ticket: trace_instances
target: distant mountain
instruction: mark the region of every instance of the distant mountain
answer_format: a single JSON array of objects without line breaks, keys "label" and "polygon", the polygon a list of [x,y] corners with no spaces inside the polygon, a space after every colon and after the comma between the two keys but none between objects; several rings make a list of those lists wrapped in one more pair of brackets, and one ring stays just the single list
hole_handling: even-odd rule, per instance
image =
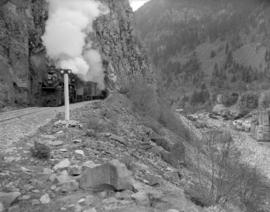
[{"label": "distant mountain", "polygon": [[171,102],[186,108],[197,108],[204,107],[212,103],[217,94],[224,94],[229,95],[233,93],[241,94],[246,91],[251,90],[259,91],[270,88],[270,2],[265,0],[156,0],[152,0],[146,4],[136,12],[136,29],[138,34],[145,44],[149,55],[156,70],[160,71],[160,84],[161,90],[165,92]]}]

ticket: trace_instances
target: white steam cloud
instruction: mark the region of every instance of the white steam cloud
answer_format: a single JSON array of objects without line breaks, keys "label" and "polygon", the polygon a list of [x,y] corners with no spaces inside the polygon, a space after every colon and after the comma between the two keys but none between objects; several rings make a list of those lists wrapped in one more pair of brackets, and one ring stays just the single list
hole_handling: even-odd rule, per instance
[{"label": "white steam cloud", "polygon": [[108,8],[106,8],[99,2],[95,0],[47,0],[49,4],[49,18],[46,24],[46,31],[43,37],[43,42],[46,47],[48,56],[55,61],[57,67],[68,69],[72,69],[72,71],[86,81],[93,81],[97,82],[100,88],[104,89],[104,76],[101,57],[98,51],[92,48],[91,42],[87,38],[89,33],[93,32],[93,27],[92,29],[93,22],[97,17],[108,12]]}]

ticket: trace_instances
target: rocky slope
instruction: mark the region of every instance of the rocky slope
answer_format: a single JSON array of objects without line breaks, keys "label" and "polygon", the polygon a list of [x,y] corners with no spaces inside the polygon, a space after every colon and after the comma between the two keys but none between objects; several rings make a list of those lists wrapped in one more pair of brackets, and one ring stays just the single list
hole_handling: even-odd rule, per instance
[{"label": "rocky slope", "polygon": [[173,102],[184,107],[193,107],[204,106],[211,102],[218,93],[232,94],[230,93],[240,93],[250,90],[260,91],[269,88],[269,59],[270,45],[269,47],[270,20],[269,13],[270,9],[270,5],[268,1],[247,0],[233,1],[218,1],[206,0],[202,1],[194,0],[190,1],[186,0],[181,0],[177,1],[173,0],[159,0],[155,1],[151,1],[136,12],[136,28],[140,36],[144,41],[152,61],[156,68],[160,70],[161,74],[160,84],[165,89],[169,99]]},{"label": "rocky slope", "polygon": [[[1,1],[0,8],[0,84],[0,101],[1,107],[10,104],[38,104],[38,100],[40,95],[40,83],[43,75],[47,68],[48,61],[46,57],[46,50],[42,44],[41,36],[43,35],[47,18],[48,18],[47,3],[43,0],[39,1],[35,0],[21,1],[10,0],[8,1]],[[95,32],[90,35],[96,49],[99,49],[102,56],[104,68],[106,75],[105,81],[111,89],[119,88],[135,75],[145,75],[149,74],[149,68],[143,52],[138,42],[133,34],[132,24],[133,14],[128,2],[128,0],[115,1],[103,0],[102,2],[108,6],[110,10],[108,14],[99,18],[94,24]]]},{"label": "rocky slope", "polygon": [[[175,138],[174,142],[178,142],[176,135],[161,126],[159,134],[154,133],[152,129],[143,125],[138,116],[133,111],[131,102],[124,95],[113,94],[104,101],[93,101],[86,104],[82,107],[72,111],[71,115],[72,121],[68,128],[62,120],[62,114],[45,126],[40,128],[38,132],[17,142],[10,142],[7,148],[0,150],[0,169],[0,178],[1,182],[0,189],[0,210],[2,206],[9,211],[23,211],[34,212],[39,211],[96,212],[150,212],[154,211],[161,212],[171,212],[190,211],[199,212],[203,211],[208,212],[212,211],[194,204],[189,198],[185,197],[183,186],[189,180],[183,176],[184,170],[171,166],[170,162],[165,162],[160,155],[165,151],[168,155],[175,154],[175,162],[179,158],[174,150],[165,150],[160,143],[167,141],[171,138]],[[36,117],[43,118],[42,114],[37,114]]]}]

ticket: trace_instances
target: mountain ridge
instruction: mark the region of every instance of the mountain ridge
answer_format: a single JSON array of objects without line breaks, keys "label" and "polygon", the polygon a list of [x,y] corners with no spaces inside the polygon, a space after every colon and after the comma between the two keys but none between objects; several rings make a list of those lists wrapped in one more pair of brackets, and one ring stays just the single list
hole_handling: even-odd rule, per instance
[{"label": "mountain ridge", "polygon": [[[148,50],[148,54],[154,66],[161,74],[161,82],[163,89],[169,97],[170,101],[174,104],[189,108],[198,106],[213,104],[215,97],[218,93],[222,93],[226,94],[233,92],[242,93],[251,90],[259,91],[269,88],[269,58],[270,44],[269,40],[270,30],[270,4],[266,1],[249,0],[233,1],[214,1],[210,0],[200,1],[195,0],[191,1],[184,0],[178,1],[171,0],[169,1],[160,0],[149,2],[135,13],[136,21],[136,30]],[[207,99],[195,100],[196,93],[200,93],[207,90],[209,94]],[[189,99],[187,103],[185,99]]]}]

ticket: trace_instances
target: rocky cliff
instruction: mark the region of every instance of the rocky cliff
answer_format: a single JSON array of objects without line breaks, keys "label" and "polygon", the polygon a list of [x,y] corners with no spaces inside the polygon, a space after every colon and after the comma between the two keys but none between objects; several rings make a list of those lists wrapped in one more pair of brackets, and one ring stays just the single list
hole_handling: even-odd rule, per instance
[{"label": "rocky cliff", "polygon": [[42,1],[17,1],[1,1],[0,10],[0,88],[0,105],[3,106],[14,103],[25,104],[29,104],[33,90],[37,88],[34,81],[38,81],[37,79],[42,71],[45,57],[44,49],[41,42],[41,36],[44,31],[45,22],[47,17],[47,13],[45,1],[41,0]]},{"label": "rocky cliff", "polygon": [[[1,107],[11,104],[38,104],[38,100],[40,96],[40,85],[43,75],[47,68],[48,59],[46,57],[46,50],[42,43],[41,37],[44,33],[46,21],[48,17],[48,6],[45,0],[22,0],[18,1],[14,0],[5,1],[0,2],[0,102]],[[102,2],[108,6],[110,10],[108,14],[100,17],[95,21],[94,26],[95,31],[90,35],[96,49],[100,51],[103,61],[103,67],[106,74],[105,81],[107,85],[110,89],[119,89],[136,75],[138,75],[152,79],[146,58],[140,44],[134,36],[132,25],[133,21],[133,13],[129,5],[128,0],[102,0]]]},{"label": "rocky cliff", "polygon": [[240,94],[247,91],[254,90],[257,92],[269,88],[270,47],[269,43],[270,25],[270,6],[269,1],[259,0],[220,1],[208,0],[156,0],[148,3],[136,12],[136,29],[147,47],[148,51],[153,63],[161,73],[161,83],[172,102],[187,108],[205,106],[213,101],[218,93],[223,93],[230,96],[232,93]]}]

